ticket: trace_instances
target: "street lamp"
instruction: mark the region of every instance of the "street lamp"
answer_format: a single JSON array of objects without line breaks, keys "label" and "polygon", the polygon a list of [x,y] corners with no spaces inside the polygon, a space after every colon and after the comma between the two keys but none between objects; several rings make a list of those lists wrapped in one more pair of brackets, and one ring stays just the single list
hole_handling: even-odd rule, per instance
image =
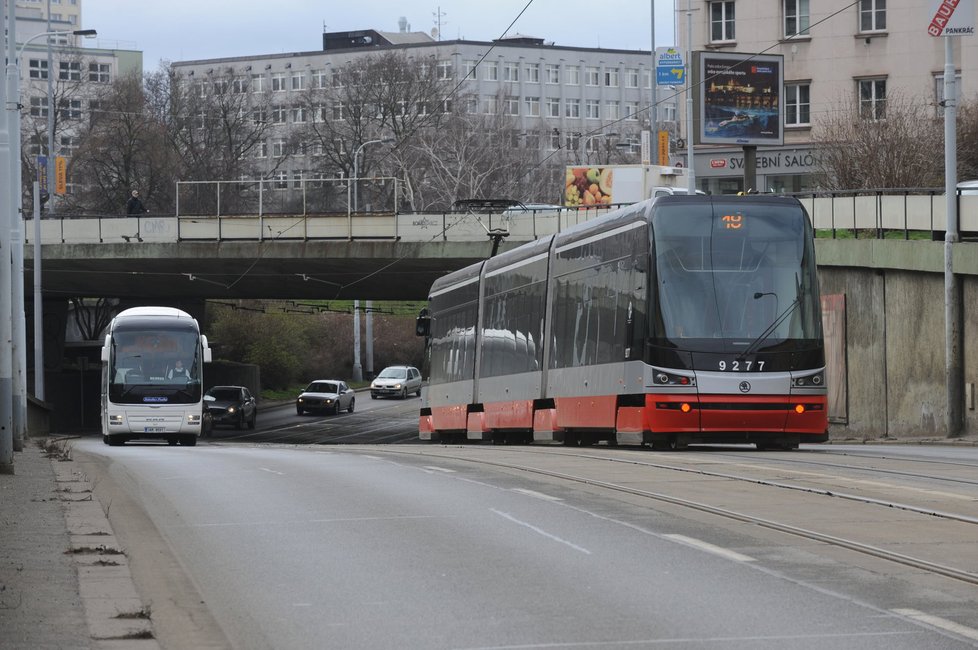
[{"label": "street lamp", "polygon": [[[46,176],[48,180],[48,194],[50,198],[50,184],[53,174],[54,111],[53,100],[53,70],[50,37],[70,35],[88,37],[97,37],[97,31],[93,29],[79,30],[62,30],[41,32],[25,39],[7,71],[8,102],[12,99],[8,123],[11,145],[11,169],[9,190],[10,212],[13,220],[12,229],[13,239],[22,244],[20,208],[22,200],[21,145],[21,120],[20,61],[28,44],[39,38],[48,37],[47,104],[48,153]],[[34,291],[35,397],[44,400],[43,367],[43,316],[41,290],[41,256],[39,210],[35,203],[34,216]],[[14,332],[15,349],[20,345],[18,354],[21,370],[26,372],[26,337],[23,326],[24,302],[22,283],[14,282],[12,314],[20,314],[19,319],[15,317]],[[13,249],[15,278],[23,275],[23,246],[18,246]]]},{"label": "street lamp", "polygon": [[614,132],[610,132],[608,133],[597,133],[586,137],[582,139],[582,161],[587,162],[587,146],[590,141],[595,138],[602,137],[618,137],[620,133]]},{"label": "street lamp", "polygon": [[359,174],[359,156],[363,149],[368,145],[376,143],[386,143],[395,142],[394,138],[383,138],[379,139],[369,140],[362,143],[356,150],[354,155],[353,168],[353,211],[358,211],[358,196]]}]

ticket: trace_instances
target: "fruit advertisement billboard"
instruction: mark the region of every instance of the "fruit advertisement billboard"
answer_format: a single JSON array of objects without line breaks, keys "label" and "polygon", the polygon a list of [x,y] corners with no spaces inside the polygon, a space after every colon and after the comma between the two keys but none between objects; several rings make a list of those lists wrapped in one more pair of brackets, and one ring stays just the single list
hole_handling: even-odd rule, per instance
[{"label": "fruit advertisement billboard", "polygon": [[563,198],[563,205],[570,207],[602,205],[612,204],[612,194],[614,170],[609,167],[570,166],[566,168],[565,177],[565,188]]},{"label": "fruit advertisement billboard", "polygon": [[783,145],[783,57],[779,55],[766,55],[739,53],[695,52],[694,56],[693,87],[696,94],[694,101],[694,144]]}]

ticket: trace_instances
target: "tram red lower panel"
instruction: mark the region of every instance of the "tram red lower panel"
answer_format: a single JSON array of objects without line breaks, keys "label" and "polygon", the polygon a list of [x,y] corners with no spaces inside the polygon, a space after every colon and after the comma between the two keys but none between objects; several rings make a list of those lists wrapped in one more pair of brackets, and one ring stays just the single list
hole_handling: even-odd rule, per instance
[{"label": "tram red lower panel", "polygon": [[484,405],[485,425],[490,430],[504,429],[509,430],[530,430],[533,426],[534,416],[532,400],[518,400],[516,401],[489,403]]}]

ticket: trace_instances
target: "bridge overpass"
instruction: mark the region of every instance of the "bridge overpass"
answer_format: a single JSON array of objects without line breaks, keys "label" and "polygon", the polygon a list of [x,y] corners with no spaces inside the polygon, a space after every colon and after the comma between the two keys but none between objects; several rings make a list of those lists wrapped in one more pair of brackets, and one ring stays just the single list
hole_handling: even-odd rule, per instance
[{"label": "bridge overpass", "polygon": [[[45,297],[72,296],[165,300],[238,299],[327,299],[424,300],[433,281],[441,275],[491,255],[491,232],[505,232],[500,251],[602,215],[608,208],[517,212],[377,213],[351,215],[193,215],[118,217],[61,217],[40,219],[42,285]],[[820,235],[819,249],[832,248],[825,242],[842,233],[909,238],[943,232],[946,221],[943,194],[871,194],[802,198]],[[864,266],[865,255],[852,240],[839,239],[833,251],[819,256],[820,264]],[[961,231],[978,233],[978,196],[961,196],[959,210]],[[35,230],[33,220],[25,221],[25,296],[31,295]]]}]

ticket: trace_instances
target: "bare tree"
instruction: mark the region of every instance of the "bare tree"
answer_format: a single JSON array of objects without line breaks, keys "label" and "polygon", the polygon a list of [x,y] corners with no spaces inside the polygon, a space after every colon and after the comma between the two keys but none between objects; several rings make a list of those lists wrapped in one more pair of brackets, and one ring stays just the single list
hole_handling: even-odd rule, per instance
[{"label": "bare tree", "polygon": [[812,138],[817,150],[817,180],[820,186],[829,190],[856,189],[884,189],[940,186],[943,182],[943,122],[935,116],[933,108],[919,99],[896,94],[887,98],[884,111],[879,118],[866,117],[855,100],[841,103],[815,124]]},{"label": "bare tree", "polygon": [[963,180],[978,179],[978,96],[959,102],[957,114],[957,147],[958,179]]},{"label": "bare tree", "polygon": [[177,173],[178,157],[169,145],[164,126],[148,108],[143,82],[139,74],[135,73],[118,79],[94,100],[85,131],[71,164],[71,172],[78,189],[72,197],[72,202],[89,210],[105,213],[118,213],[122,211],[131,190],[138,188],[146,199],[148,206],[169,206],[172,198],[172,179]]}]

